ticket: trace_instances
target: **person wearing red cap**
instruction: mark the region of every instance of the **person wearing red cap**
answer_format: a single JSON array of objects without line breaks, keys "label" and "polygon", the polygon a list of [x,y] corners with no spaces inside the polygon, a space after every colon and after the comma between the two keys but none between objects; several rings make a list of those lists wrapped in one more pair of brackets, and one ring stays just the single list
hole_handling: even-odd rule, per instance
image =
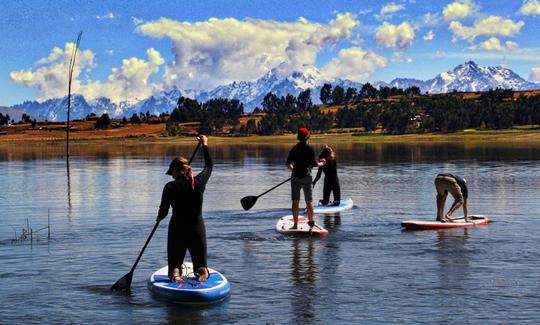
[{"label": "person wearing red cap", "polygon": [[297,135],[298,142],[290,151],[286,162],[288,169],[292,171],[291,180],[291,188],[292,210],[294,224],[291,229],[297,229],[298,225],[299,206],[300,196],[300,191],[303,190],[305,199],[308,218],[308,223],[311,229],[314,225],[313,217],[312,194],[312,178],[311,171],[313,167],[322,167],[326,163],[325,159],[316,160],[314,149],[307,143],[310,137],[310,133],[308,129],[304,127],[299,127]]},{"label": "person wearing red cap", "polygon": [[172,176],[174,180],[166,184],[164,188],[157,218],[158,221],[163,220],[167,215],[171,206],[173,210],[168,229],[167,252],[169,270],[168,271],[170,281],[178,283],[183,282],[181,271],[186,251],[189,250],[193,264],[193,268],[198,275],[198,281],[206,281],[209,276],[207,265],[207,254],[206,231],[202,215],[203,194],[206,188],[206,184],[212,173],[213,163],[208,150],[208,140],[206,136],[200,134],[197,139],[202,146],[204,154],[205,167],[198,175],[194,176],[186,158],[180,157],[173,159],[166,174]]}]

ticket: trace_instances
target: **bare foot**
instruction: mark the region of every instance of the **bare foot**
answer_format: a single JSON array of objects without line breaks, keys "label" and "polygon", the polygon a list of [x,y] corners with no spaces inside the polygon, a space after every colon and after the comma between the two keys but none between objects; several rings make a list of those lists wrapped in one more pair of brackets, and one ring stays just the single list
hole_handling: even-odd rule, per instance
[{"label": "bare foot", "polygon": [[298,228],[298,224],[296,223],[294,223],[292,227],[288,229],[291,230],[297,230]]},{"label": "bare foot", "polygon": [[197,280],[200,282],[202,282],[207,281],[209,277],[209,273],[207,268],[205,267],[200,267],[198,270],[198,276]]},{"label": "bare foot", "polygon": [[173,271],[172,282],[174,282],[178,284],[180,284],[184,282],[183,278],[181,276],[180,270],[177,268],[176,267]]}]

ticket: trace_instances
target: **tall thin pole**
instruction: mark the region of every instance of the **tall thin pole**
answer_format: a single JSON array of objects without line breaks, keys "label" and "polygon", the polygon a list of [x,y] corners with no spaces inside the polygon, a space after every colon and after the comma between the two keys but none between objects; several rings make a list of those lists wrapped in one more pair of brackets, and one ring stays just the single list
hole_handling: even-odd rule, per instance
[{"label": "tall thin pole", "polygon": [[72,52],[69,67],[68,91],[67,116],[66,140],[66,162],[69,169],[69,157],[70,153],[69,149],[70,133],[70,121],[71,99],[71,93],[72,77],[77,53],[82,35],[82,30],[78,35],[75,45]]}]

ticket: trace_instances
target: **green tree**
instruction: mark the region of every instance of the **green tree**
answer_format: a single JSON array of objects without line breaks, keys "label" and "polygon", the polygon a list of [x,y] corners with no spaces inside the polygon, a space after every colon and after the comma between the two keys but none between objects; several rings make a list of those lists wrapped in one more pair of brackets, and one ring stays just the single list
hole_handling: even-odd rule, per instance
[{"label": "green tree", "polygon": [[330,104],[332,92],[332,88],[331,84],[326,84],[328,83],[324,84],[320,91],[320,99],[322,103],[326,105]]}]

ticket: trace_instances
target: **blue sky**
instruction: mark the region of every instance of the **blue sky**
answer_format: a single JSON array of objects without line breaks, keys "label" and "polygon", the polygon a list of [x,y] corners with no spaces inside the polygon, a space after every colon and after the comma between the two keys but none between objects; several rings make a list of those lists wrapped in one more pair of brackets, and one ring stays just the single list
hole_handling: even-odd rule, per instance
[{"label": "blue sky", "polygon": [[7,1],[2,2],[0,18],[0,106],[8,106],[27,100],[40,100],[64,96],[67,92],[67,69],[70,52],[78,31],[84,31],[75,73],[74,90],[90,99],[105,95],[116,101],[140,99],[173,86],[183,89],[208,89],[234,81],[255,80],[276,66],[283,74],[314,64],[325,76],[346,78],[361,82],[382,80],[389,81],[396,77],[427,79],[471,59],[483,66],[506,65],[526,79],[540,82],[540,0],[488,1],[460,0],[456,1],[422,0],[372,1],[359,0],[323,1],[239,1],[71,1]]}]

